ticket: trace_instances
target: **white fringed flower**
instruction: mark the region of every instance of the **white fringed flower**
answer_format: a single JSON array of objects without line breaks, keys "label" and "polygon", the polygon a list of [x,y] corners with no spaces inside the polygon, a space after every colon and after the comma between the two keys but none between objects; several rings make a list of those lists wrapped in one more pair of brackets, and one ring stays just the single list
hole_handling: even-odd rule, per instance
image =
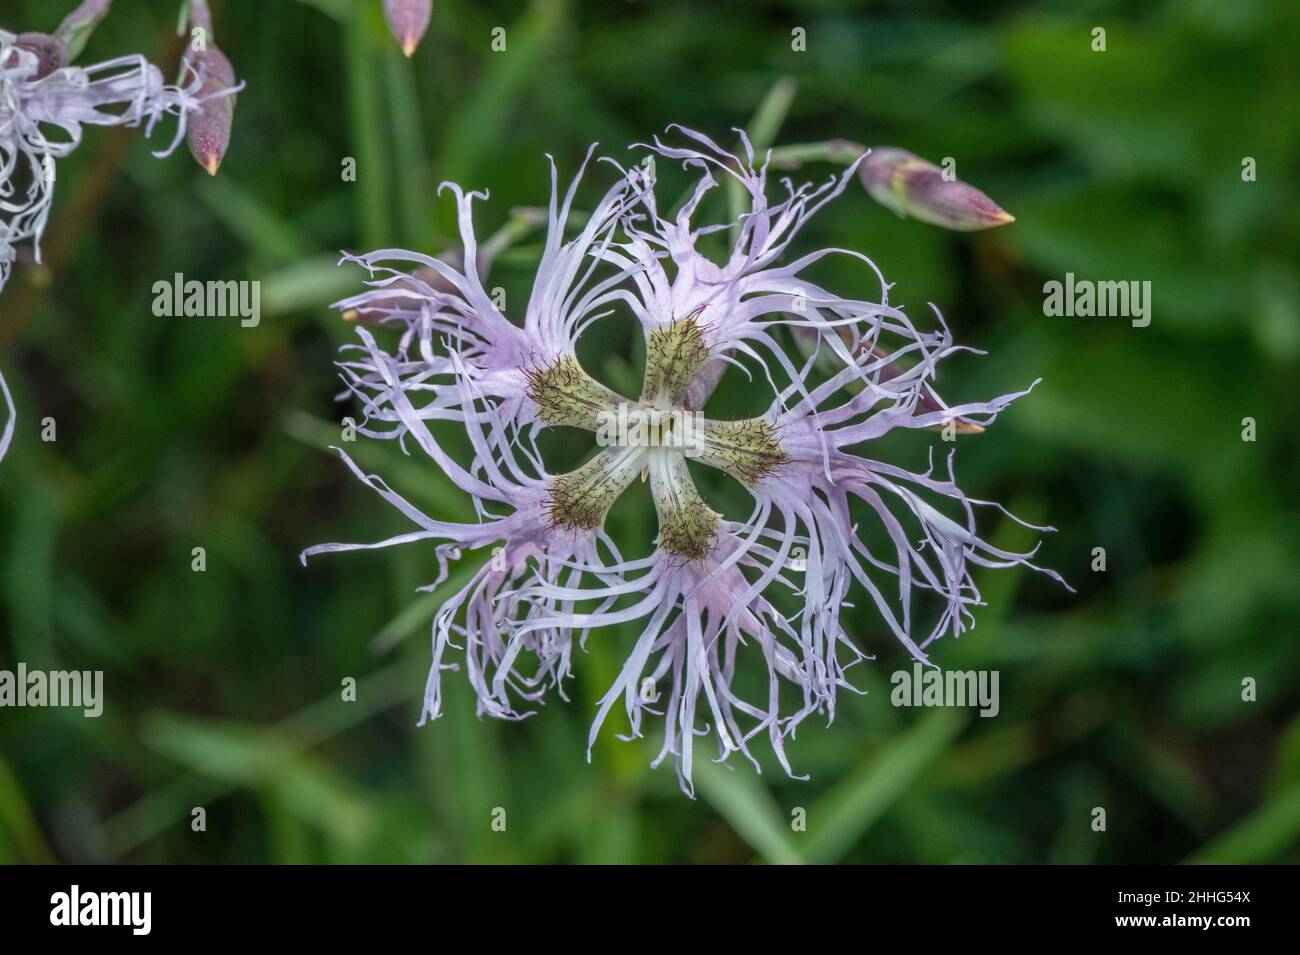
[{"label": "white fringed flower", "polygon": [[178,118],[176,134],[167,148],[154,154],[161,157],[171,154],[184,138],[186,115],[200,105],[191,92],[164,82],[160,70],[138,54],[83,67],[63,66],[43,74],[41,56],[17,44],[16,36],[0,32],[0,269],[0,290],[14,258],[14,246],[30,240],[36,261],[40,261],[39,241],[47,220],[56,182],[55,163],[73,152],[81,143],[83,126],[143,126],[149,136],[157,122],[169,114]]},{"label": "white fringed flower", "polygon": [[[148,136],[159,121],[170,114],[178,119],[173,141],[155,156],[168,156],[184,138],[187,116],[203,102],[195,96],[203,77],[193,72],[194,81],[188,89],[165,83],[160,71],[141,55],[131,55],[84,67],[61,65],[67,56],[60,39],[33,34],[15,35],[0,30],[0,294],[7,283],[21,243],[30,243],[34,260],[41,263],[40,244],[54,198],[58,161],[72,153],[81,143],[84,126],[143,126]],[[5,455],[13,433],[15,414],[8,388],[0,376],[0,391],[9,412],[4,431],[0,436],[0,459]]]}]

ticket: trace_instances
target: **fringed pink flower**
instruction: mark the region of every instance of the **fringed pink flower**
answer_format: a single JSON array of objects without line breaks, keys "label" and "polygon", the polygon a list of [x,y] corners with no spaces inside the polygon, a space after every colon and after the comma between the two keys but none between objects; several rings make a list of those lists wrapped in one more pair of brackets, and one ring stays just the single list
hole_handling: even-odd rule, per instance
[{"label": "fringed pink flower", "polygon": [[[461,250],[440,258],[389,249],[347,259],[370,270],[371,288],[338,304],[360,326],[340,365],[346,387],[365,409],[360,431],[422,454],[473,499],[478,520],[464,525],[433,520],[347,459],[354,472],[411,520],[414,530],[378,544],[323,544],[303,554],[429,541],[441,570],[471,549],[490,553],[480,569],[436,614],[424,717],[440,716],[442,671],[464,665],[483,714],[523,717],[571,672],[575,649],[616,625],[636,624],[641,630],[595,714],[589,745],[615,707],[623,709],[633,738],[644,734],[648,715],[662,719],[663,742],[655,764],[672,757],[684,790],[691,792],[695,739],[712,734],[721,760],[738,751],[759,767],[750,743],[765,736],[785,772],[793,773],[784,742],[808,714],[834,715],[838,691],[853,688],[847,672],[866,655],[841,626],[842,610],[864,593],[889,631],[921,662],[931,641],[972,625],[977,569],[1029,564],[1031,555],[1000,550],[979,537],[976,515],[994,505],[967,497],[947,474],[917,473],[874,459],[864,450],[890,431],[931,429],[977,433],[1024,392],[949,407],[934,390],[937,365],[958,350],[938,314],[924,331],[887,300],[888,286],[865,255],[841,248],[791,255],[790,247],[814,213],[843,192],[857,166],[818,186],[781,182],[779,199],[770,200],[767,169],[743,138],[740,156],[689,130],[676,130],[686,143],[645,147],[657,161],[677,162],[699,176],[679,210],[661,210],[652,162],[624,168],[568,239],[578,179],[560,196],[553,169],[546,244],[527,305],[518,318],[502,314],[483,285],[470,203],[481,196],[447,185],[458,205]],[[588,375],[577,358],[577,341],[588,325],[620,309],[632,312],[644,331],[646,364],[640,397],[622,397]],[[648,484],[659,527],[649,556],[624,558],[604,527],[609,508],[640,475]],[[741,420],[713,419],[701,413],[730,365],[773,396],[764,414]],[[534,441],[539,431],[555,425],[589,430],[599,447],[572,473],[550,474]],[[721,516],[705,501],[686,464],[689,459],[733,477],[753,499],[749,515]],[[808,270],[829,256],[848,256],[881,291],[877,299],[839,295],[811,278]],[[740,185],[747,207],[735,221],[699,222],[713,190],[725,180]],[[432,421],[456,421],[469,437],[470,459],[455,461],[429,429]],[[874,515],[890,545],[878,553],[865,543],[850,506]],[[750,700],[735,688],[746,669],[766,674],[766,692]],[[915,597],[926,590],[941,598],[937,619],[920,622]]]}]

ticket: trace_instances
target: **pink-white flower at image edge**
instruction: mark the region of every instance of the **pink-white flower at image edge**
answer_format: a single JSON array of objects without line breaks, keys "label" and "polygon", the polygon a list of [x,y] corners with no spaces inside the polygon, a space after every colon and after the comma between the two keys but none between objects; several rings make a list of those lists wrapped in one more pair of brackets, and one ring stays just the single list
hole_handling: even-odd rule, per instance
[{"label": "pink-white flower at image edge", "polygon": [[[137,54],[86,66],[67,65],[68,48],[62,37],[33,34],[17,35],[0,30],[0,294],[4,291],[21,245],[29,242],[34,262],[41,264],[40,242],[50,214],[57,182],[57,163],[80,147],[85,126],[143,126],[146,137],[151,135],[158,122],[171,115],[178,120],[173,140],[155,156],[169,156],[186,136],[187,118],[212,101],[235,95],[238,85],[215,91],[205,89],[206,74],[202,66],[185,65],[186,85],[166,84],[159,69]],[[75,27],[80,43],[108,9],[108,3],[84,4],[65,21],[64,28]],[[8,386],[0,375],[0,394],[7,408],[6,426],[0,436],[0,458],[4,457],[13,436],[15,412]]]}]

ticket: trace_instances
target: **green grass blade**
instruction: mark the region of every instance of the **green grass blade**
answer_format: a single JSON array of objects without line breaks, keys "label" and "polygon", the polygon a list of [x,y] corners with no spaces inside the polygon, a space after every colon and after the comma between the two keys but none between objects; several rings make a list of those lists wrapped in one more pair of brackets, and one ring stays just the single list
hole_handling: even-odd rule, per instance
[{"label": "green grass blade", "polygon": [[956,708],[946,708],[929,712],[908,730],[865,761],[847,778],[810,807],[808,814],[808,835],[803,854],[810,862],[827,863],[840,859],[901,796],[920,774],[957,736],[966,724],[969,714]]},{"label": "green grass blade", "polygon": [[746,767],[732,768],[707,760],[696,764],[694,778],[700,793],[747,843],[769,862],[780,864],[801,864],[804,860],[793,842],[790,829],[779,808],[760,778]]}]

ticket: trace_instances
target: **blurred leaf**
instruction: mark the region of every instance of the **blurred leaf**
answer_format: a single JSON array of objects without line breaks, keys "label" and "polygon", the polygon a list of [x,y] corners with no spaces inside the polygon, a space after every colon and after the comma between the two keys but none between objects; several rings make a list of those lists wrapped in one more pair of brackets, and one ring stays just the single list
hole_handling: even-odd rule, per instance
[{"label": "blurred leaf", "polygon": [[777,864],[800,864],[803,860],[792,839],[789,821],[782,816],[779,808],[759,777],[752,773],[749,766],[736,769],[707,759],[696,764],[694,778],[700,792],[718,811],[731,827],[768,861]]},{"label": "blurred leaf", "polygon": [[250,192],[237,185],[231,177],[204,177],[196,187],[196,192],[213,214],[244,243],[252,253],[270,263],[279,264],[293,262],[301,258],[307,248],[307,242],[296,226],[285,221]]},{"label": "blurred leaf", "polygon": [[0,754],[0,819],[11,838],[18,855],[15,860],[4,860],[34,864],[49,864],[55,861],[47,845],[18,781]]},{"label": "blurred leaf", "polygon": [[968,721],[968,714],[956,708],[943,708],[926,713],[907,730],[868,758],[808,808],[808,834],[802,846],[804,859],[816,863],[832,862],[842,857],[907,790],[926,767],[956,738]]},{"label": "blurred leaf", "polygon": [[398,211],[402,226],[401,234],[406,246],[412,248],[426,248],[432,240],[428,198],[433,192],[425,177],[426,160],[418,98],[414,81],[414,63],[391,50],[385,59],[386,87],[392,133],[392,149],[396,170],[396,193],[399,198]]},{"label": "blurred leaf", "polygon": [[232,786],[270,787],[284,802],[287,808],[300,818],[345,841],[357,841],[372,824],[364,800],[330,770],[303,757],[293,745],[266,729],[228,722],[197,721],[166,714],[156,714],[142,728],[142,737],[150,747],[198,772]]},{"label": "blurred leaf", "polygon": [[1283,852],[1293,852],[1300,837],[1300,784],[1285,790],[1264,804],[1259,810],[1237,823],[1190,856],[1186,862],[1193,864],[1259,864],[1280,861]]},{"label": "blurred leaf", "polygon": [[[345,182],[345,186],[356,191],[356,207],[362,244],[368,249],[389,248],[394,234],[392,222],[393,197],[390,188],[392,176],[385,159],[387,152],[377,73],[381,59],[382,19],[377,16],[379,4],[354,4],[352,18],[343,25],[350,135],[348,158],[355,159],[355,182]],[[384,42],[382,50],[388,51],[389,42]]]},{"label": "blurred leaf", "polygon": [[503,146],[511,120],[524,92],[530,84],[541,83],[551,61],[548,54],[556,33],[563,23],[567,5],[561,0],[534,0],[524,14],[506,29],[507,52],[497,53],[488,49],[488,36],[482,38],[483,71],[472,88],[472,93],[447,120],[443,166],[446,178],[460,182],[468,189],[481,189],[488,185],[475,175],[487,154]]},{"label": "blurred leaf", "polygon": [[[305,258],[262,277],[262,316],[274,316],[305,309],[324,309],[335,301],[357,290],[356,276],[347,269],[339,267],[337,255],[327,255],[314,258]],[[334,313],[330,313],[328,320],[334,320]]]}]

